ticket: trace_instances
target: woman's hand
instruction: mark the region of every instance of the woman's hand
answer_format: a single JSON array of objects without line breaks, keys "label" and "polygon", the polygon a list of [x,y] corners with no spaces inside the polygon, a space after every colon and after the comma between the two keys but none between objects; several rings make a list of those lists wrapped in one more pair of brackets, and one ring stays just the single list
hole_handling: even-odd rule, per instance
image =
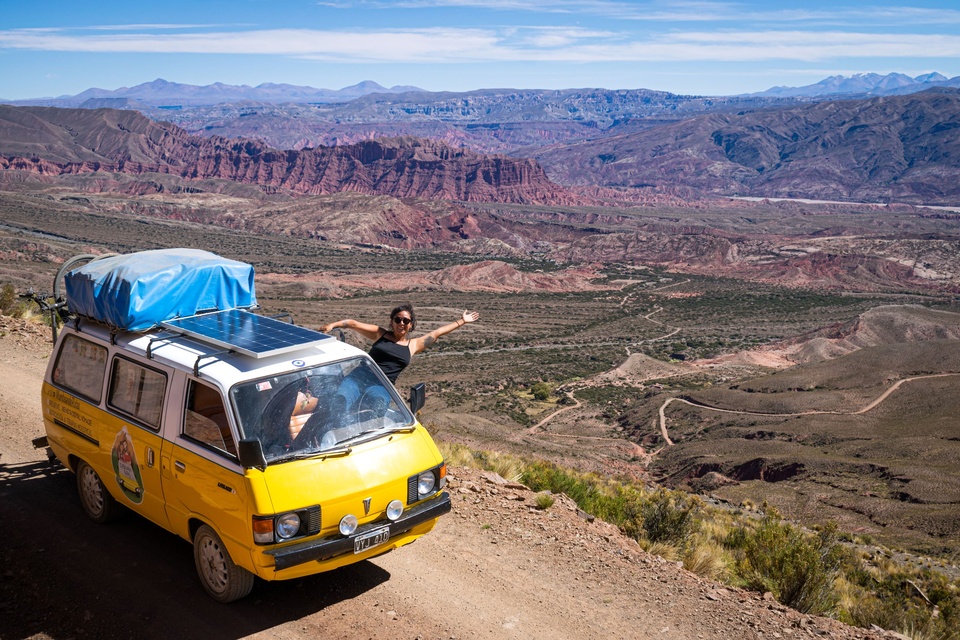
[{"label": "woman's hand", "polygon": [[465,323],[476,322],[479,318],[479,312],[473,311],[465,310],[462,315],[462,319]]}]

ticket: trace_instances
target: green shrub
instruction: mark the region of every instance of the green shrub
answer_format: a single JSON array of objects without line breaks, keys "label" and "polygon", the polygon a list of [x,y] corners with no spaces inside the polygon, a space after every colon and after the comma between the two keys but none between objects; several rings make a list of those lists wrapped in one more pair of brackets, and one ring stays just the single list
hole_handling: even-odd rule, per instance
[{"label": "green shrub", "polygon": [[847,572],[847,579],[855,595],[840,616],[845,622],[867,628],[875,625],[885,629],[895,630],[915,638],[930,638],[934,640],[960,640],[960,590],[957,583],[934,571],[894,565],[881,568],[861,565]]},{"label": "green shrub", "polygon": [[836,542],[837,526],[831,523],[817,535],[809,534],[787,523],[782,522],[776,514],[768,513],[755,528],[744,525],[733,530],[724,543],[735,552],[737,572],[748,588],[763,592],[769,591],[782,603],[804,613],[823,614],[833,611],[839,599],[833,583],[839,575],[846,553]]},{"label": "green shrub", "polygon": [[534,398],[535,399],[542,402],[547,401],[551,395],[551,389],[549,385],[544,382],[538,382],[533,384],[530,390]]},{"label": "green shrub", "polygon": [[536,494],[534,502],[536,507],[541,510],[545,510],[551,507],[555,503],[555,499],[551,493],[546,491]]},{"label": "green shrub", "polygon": [[637,499],[637,490],[621,483],[609,481],[593,474],[579,473],[563,469],[551,463],[538,461],[528,463],[523,472],[522,482],[535,491],[543,491],[548,490],[554,493],[563,493],[573,500],[582,510],[611,523],[622,526],[626,518],[627,510],[626,505]]},{"label": "green shrub", "polygon": [[24,298],[20,298],[14,286],[9,283],[4,283],[0,288],[0,314],[33,322],[38,322],[49,325],[49,315],[41,315],[37,303],[32,300]]},{"label": "green shrub", "polygon": [[0,286],[0,312],[4,315],[12,315],[12,311],[16,305],[20,302],[15,289],[12,284],[6,283]]},{"label": "green shrub", "polygon": [[698,518],[702,504],[699,499],[691,495],[660,489],[639,503],[639,510],[634,512],[631,522],[625,523],[624,529],[634,537],[644,537],[652,543],[682,544],[697,530]]}]

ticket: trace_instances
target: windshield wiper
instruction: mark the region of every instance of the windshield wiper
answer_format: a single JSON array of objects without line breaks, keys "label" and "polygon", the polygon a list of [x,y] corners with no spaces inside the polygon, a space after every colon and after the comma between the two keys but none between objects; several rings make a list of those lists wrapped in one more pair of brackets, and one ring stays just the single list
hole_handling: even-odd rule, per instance
[{"label": "windshield wiper", "polygon": [[411,433],[416,430],[416,424],[411,425],[401,426],[391,428],[387,430],[387,433]]},{"label": "windshield wiper", "polygon": [[291,452],[281,456],[268,460],[268,465],[285,462],[292,460],[315,458],[334,457],[344,456],[349,454],[353,451],[351,447],[335,447],[330,449],[318,450],[303,450]]},{"label": "windshield wiper", "polygon": [[376,434],[378,437],[382,435],[388,435],[396,433],[408,433],[412,432],[416,429],[416,425],[408,425],[404,426],[390,427],[365,430],[342,441],[341,444],[348,442],[354,442],[364,436],[372,434]]}]

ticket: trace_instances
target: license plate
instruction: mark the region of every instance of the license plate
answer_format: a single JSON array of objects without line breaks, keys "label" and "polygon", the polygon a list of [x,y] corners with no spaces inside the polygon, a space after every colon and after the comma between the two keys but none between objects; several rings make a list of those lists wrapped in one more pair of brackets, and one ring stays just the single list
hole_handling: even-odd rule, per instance
[{"label": "license plate", "polygon": [[357,554],[378,546],[388,541],[390,536],[390,531],[389,527],[384,527],[354,537],[354,553]]}]

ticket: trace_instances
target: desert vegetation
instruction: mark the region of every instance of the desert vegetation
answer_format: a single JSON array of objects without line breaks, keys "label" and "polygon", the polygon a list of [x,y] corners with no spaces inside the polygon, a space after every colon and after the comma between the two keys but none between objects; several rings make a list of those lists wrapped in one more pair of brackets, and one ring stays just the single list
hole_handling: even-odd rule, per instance
[{"label": "desert vegetation", "polygon": [[730,508],[707,503],[687,493],[656,488],[624,478],[603,477],[521,457],[472,450],[457,444],[441,443],[446,459],[499,473],[505,470],[539,492],[563,493],[575,501],[587,517],[595,516],[616,524],[649,551],[680,561],[689,571],[733,585],[770,593],[780,602],[803,612],[828,615],[857,626],[897,630],[911,637],[950,640],[960,637],[956,629],[960,621],[960,581],[928,567],[891,562],[892,551],[865,539],[843,534],[833,521],[811,530],[785,520],[776,509],[766,504],[758,508]]}]

